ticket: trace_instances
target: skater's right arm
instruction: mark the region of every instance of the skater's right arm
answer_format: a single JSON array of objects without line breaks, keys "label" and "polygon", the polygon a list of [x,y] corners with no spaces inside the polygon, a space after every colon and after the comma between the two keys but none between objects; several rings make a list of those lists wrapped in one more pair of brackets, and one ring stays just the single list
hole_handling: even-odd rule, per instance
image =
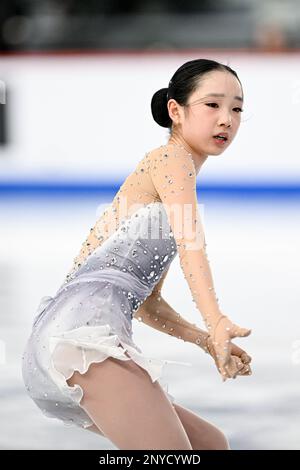
[{"label": "skater's right arm", "polygon": [[[212,357],[218,367],[216,355],[213,347],[211,338],[208,333],[197,326],[189,322],[171,307],[162,297],[160,291],[151,294],[143,303],[135,314],[134,317],[141,322],[161,332],[177,338],[185,342],[193,343],[202,349]],[[234,378],[238,375],[251,375],[251,370],[250,363],[252,358],[243,350],[234,344],[232,344],[230,365],[228,371],[230,377]]]}]

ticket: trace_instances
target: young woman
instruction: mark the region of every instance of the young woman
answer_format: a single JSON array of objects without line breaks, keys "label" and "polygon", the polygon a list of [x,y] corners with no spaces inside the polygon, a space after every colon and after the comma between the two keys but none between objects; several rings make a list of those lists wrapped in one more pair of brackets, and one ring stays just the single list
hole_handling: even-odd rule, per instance
[{"label": "young woman", "polygon": [[[211,60],[201,59],[186,62],[175,72],[167,88],[160,89],[153,96],[151,104],[153,118],[160,125],[170,129],[168,143],[146,153],[135,169],[126,179],[108,207],[91,230],[65,280],[54,297],[42,297],[23,357],[23,375],[28,393],[45,415],[92,430],[108,438],[120,449],[229,449],[228,441],[221,430],[177,403],[160,384],[163,366],[173,361],[162,360],[146,357],[134,342],[132,335],[132,317],[154,328],[200,347],[211,355],[223,380],[251,374],[250,356],[230,341],[235,337],[248,336],[251,331],[233,324],[219,307],[207,258],[205,239],[197,206],[196,176],[208,155],[220,155],[232,142],[240,125],[243,97],[243,90],[237,75],[230,67]],[[169,267],[177,253],[193,299],[206,324],[207,332],[181,317],[161,296],[161,288]]]}]

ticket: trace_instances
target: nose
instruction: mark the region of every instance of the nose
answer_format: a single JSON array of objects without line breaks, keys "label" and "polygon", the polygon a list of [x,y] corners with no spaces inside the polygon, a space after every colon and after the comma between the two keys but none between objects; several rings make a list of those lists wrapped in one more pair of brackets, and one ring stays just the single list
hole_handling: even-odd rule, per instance
[{"label": "nose", "polygon": [[232,125],[232,121],[231,114],[229,113],[224,112],[220,117],[219,119],[219,123],[218,123],[220,126],[225,125],[227,127],[231,127]]}]

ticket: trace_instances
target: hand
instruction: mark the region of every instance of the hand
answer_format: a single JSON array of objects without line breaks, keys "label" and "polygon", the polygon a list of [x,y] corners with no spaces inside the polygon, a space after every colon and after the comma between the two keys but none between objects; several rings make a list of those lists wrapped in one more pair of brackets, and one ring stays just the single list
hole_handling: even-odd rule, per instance
[{"label": "hand", "polygon": [[[250,363],[252,359],[244,350],[233,343],[231,343],[231,356],[229,366],[228,366],[231,378],[236,378],[238,375],[247,376],[252,374]],[[207,352],[211,355],[214,360],[217,367],[219,369],[218,365],[215,351],[212,344],[212,338],[208,335],[206,342],[206,348]]]},{"label": "hand", "polygon": [[246,328],[242,328],[231,322],[227,316],[222,315],[215,324],[211,328],[209,339],[211,352],[210,352],[215,362],[218,369],[222,376],[224,381],[228,378],[236,378],[237,375],[251,375],[251,369],[249,364],[251,361],[251,357],[246,354],[241,348],[231,343],[231,339],[235,337],[242,337],[249,336],[251,330]]},{"label": "hand", "polygon": [[252,360],[251,356],[250,356],[241,348],[233,343],[231,343],[231,356],[235,358],[237,364],[238,370],[237,376],[238,375],[251,375],[252,373],[250,363]]}]

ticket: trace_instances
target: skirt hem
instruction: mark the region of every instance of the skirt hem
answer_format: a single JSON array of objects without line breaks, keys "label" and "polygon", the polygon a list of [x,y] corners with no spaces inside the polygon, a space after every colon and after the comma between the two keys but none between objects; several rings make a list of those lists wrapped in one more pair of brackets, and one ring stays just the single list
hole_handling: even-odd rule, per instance
[{"label": "skirt hem", "polygon": [[[122,360],[132,360],[148,372],[152,382],[158,381],[166,394],[169,401],[173,404],[174,398],[168,391],[168,384],[163,381],[163,370],[164,366],[173,364],[180,365],[191,366],[191,363],[152,358],[146,357],[138,347],[133,342],[131,345],[121,339],[118,335],[113,333],[110,325],[106,324],[101,326],[84,326],[50,337],[49,343],[50,351],[50,362],[49,373],[52,379],[60,390],[62,394],[66,396],[82,408],[80,404],[84,393],[80,385],[69,386],[66,381],[77,371],[82,374],[86,373],[92,363],[98,363],[103,362],[106,358],[111,357]],[[76,424],[81,427],[86,428],[94,424],[92,420],[88,416],[83,424],[81,419],[80,424],[76,423],[74,419],[64,420],[64,424]]]}]

